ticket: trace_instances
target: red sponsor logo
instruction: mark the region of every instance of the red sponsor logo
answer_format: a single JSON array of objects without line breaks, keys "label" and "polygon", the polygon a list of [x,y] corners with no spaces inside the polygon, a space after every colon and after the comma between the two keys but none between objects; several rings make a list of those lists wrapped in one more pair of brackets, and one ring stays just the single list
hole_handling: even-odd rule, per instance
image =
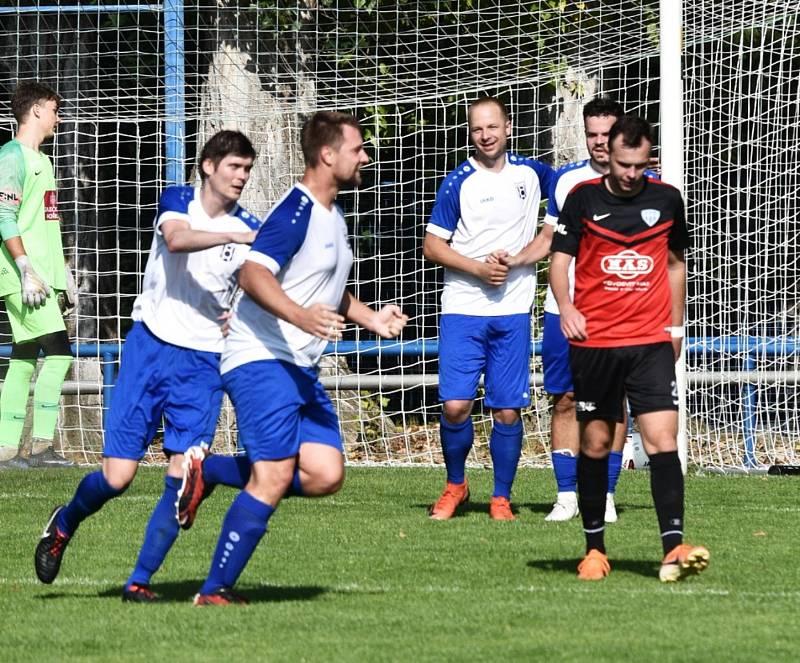
[{"label": "red sponsor logo", "polygon": [[601,264],[601,268],[604,273],[617,276],[622,279],[628,280],[633,279],[651,272],[654,265],[653,259],[649,256],[639,254],[632,250],[625,250],[617,254],[603,257]]},{"label": "red sponsor logo", "polygon": [[57,200],[57,192],[54,190],[49,190],[44,193],[44,213],[46,221],[59,221],[58,205]]}]

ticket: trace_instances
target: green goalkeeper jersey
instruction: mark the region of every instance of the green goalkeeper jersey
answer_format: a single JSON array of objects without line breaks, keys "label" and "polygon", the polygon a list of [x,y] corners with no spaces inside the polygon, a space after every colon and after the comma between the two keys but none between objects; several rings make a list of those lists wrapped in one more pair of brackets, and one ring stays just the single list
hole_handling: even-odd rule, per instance
[{"label": "green goalkeeper jersey", "polygon": [[[35,271],[56,290],[66,290],[63,248],[57,201],[56,184],[52,164],[46,155],[23,145],[15,139],[0,148],[0,229],[5,240],[18,234]],[[0,255],[0,296],[20,291],[21,286],[19,272],[4,243]],[[14,233],[14,223],[19,233]]]}]

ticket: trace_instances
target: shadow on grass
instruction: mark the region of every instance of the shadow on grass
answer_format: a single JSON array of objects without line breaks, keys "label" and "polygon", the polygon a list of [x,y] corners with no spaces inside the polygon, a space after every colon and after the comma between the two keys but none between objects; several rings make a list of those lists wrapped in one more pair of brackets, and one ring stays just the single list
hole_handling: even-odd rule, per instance
[{"label": "shadow on grass", "polygon": [[[329,590],[318,586],[262,586],[250,587],[246,585],[241,588],[236,587],[235,591],[243,596],[251,603],[272,603],[290,601],[303,601],[312,600]],[[202,580],[191,581],[160,583],[155,583],[151,586],[153,591],[160,597],[162,603],[185,603],[191,601],[201,585]],[[98,597],[121,597],[122,587],[110,589],[97,593]],[[56,594],[42,598],[57,598]]]},{"label": "shadow on grass", "polygon": [[[612,558],[610,561],[613,573],[617,571],[626,572],[650,578],[658,577],[658,564],[651,561],[616,559]],[[562,559],[532,560],[528,561],[527,566],[539,570],[548,572],[563,573],[573,576],[577,573],[577,567],[581,560],[578,557],[573,559]]]},{"label": "shadow on grass", "polygon": [[[552,510],[554,504],[552,501],[547,503],[539,503],[519,504],[520,508],[530,508],[531,512],[547,514]],[[653,510],[653,506],[650,504],[621,504],[617,503],[616,508],[618,515],[624,514],[626,511],[649,510]]]},{"label": "shadow on grass", "polygon": [[[489,510],[489,501],[470,501],[458,506],[452,518],[456,519],[460,516],[464,516],[468,514],[477,513],[483,514],[488,516]],[[428,517],[432,502],[425,504],[418,504],[412,505],[412,508],[423,511],[425,516]],[[512,513],[519,516],[520,510],[527,505],[517,505],[512,502]]]}]

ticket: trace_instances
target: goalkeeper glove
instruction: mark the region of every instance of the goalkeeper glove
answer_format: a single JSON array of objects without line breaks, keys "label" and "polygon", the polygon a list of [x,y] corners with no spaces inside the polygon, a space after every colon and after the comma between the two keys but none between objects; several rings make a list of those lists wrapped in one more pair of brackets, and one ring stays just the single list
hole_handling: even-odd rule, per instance
[{"label": "goalkeeper glove", "polygon": [[27,256],[23,255],[15,258],[15,262],[20,272],[21,290],[22,299],[24,304],[30,307],[38,307],[43,304],[52,291],[51,287],[36,273]]}]

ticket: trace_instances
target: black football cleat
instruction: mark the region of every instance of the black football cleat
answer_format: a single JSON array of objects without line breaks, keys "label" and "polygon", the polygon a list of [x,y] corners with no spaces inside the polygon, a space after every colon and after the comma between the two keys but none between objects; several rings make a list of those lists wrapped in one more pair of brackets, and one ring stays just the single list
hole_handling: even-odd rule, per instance
[{"label": "black football cleat", "polygon": [[30,455],[29,462],[30,467],[39,468],[54,468],[75,467],[75,463],[58,454],[51,445],[42,452]]},{"label": "black football cleat", "polygon": [[65,506],[60,504],[53,511],[45,527],[41,538],[36,548],[35,555],[35,568],[37,576],[42,583],[49,584],[55,580],[59,572],[62,558],[70,537],[59,531],[56,525],[56,520],[59,513]]},{"label": "black football cleat", "polygon": [[148,585],[136,583],[132,583],[123,588],[122,599],[123,602],[143,603],[155,603],[160,601],[159,596],[152,591]]}]

